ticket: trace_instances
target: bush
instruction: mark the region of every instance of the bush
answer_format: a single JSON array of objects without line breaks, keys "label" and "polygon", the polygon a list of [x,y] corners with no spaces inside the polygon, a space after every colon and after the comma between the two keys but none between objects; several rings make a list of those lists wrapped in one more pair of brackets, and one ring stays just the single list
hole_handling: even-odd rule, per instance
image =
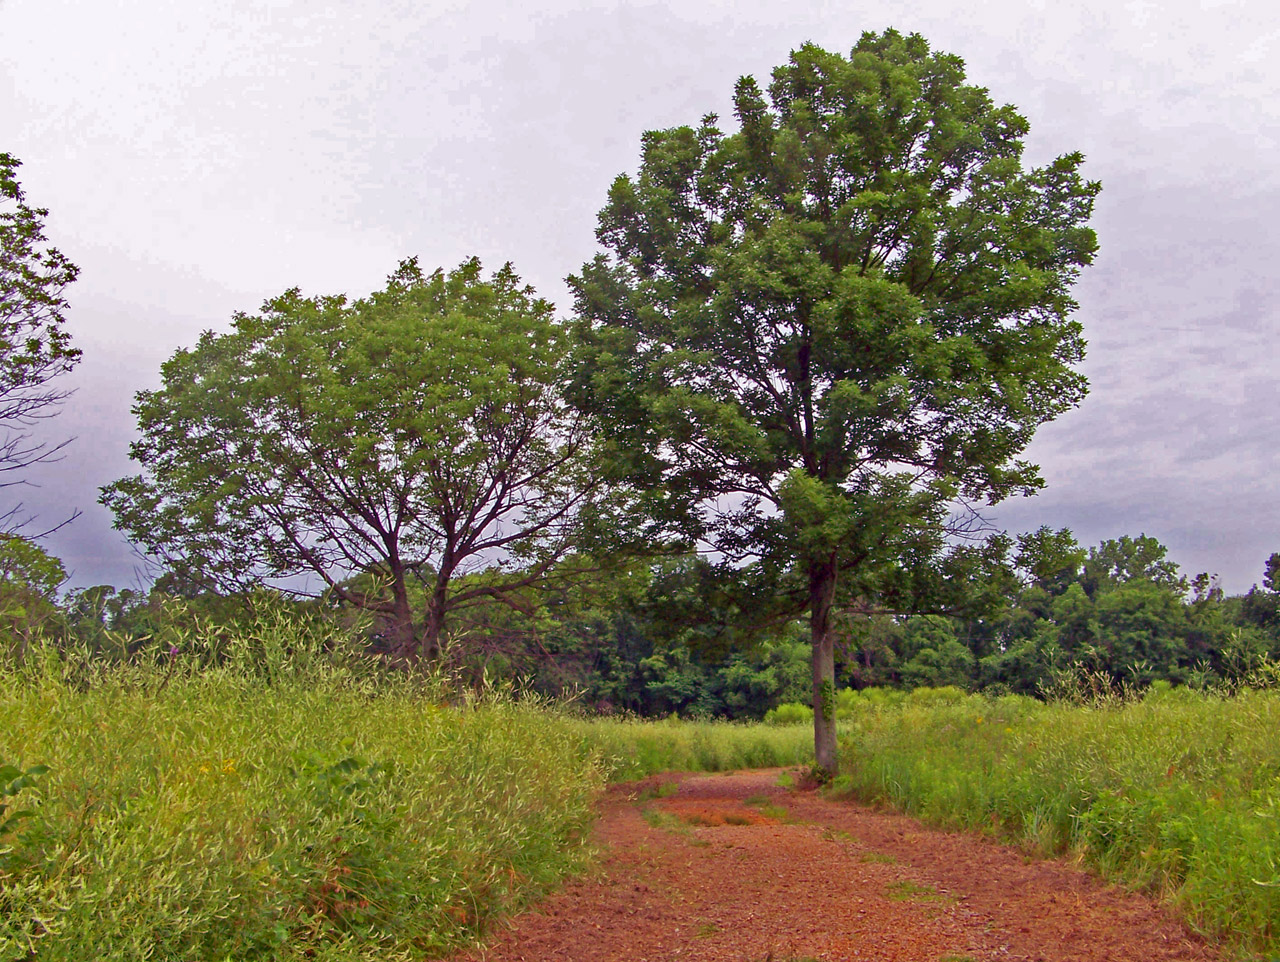
[{"label": "bush", "polygon": [[814,720],[814,710],[810,705],[794,702],[780,704],[774,708],[769,710],[764,717],[764,724],[776,726],[800,724],[812,724]]}]

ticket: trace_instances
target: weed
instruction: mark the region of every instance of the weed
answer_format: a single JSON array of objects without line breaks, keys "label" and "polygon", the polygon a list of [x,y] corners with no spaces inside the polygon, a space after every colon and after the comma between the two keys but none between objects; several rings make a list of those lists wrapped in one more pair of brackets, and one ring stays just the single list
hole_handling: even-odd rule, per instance
[{"label": "weed", "polygon": [[902,879],[887,885],[885,895],[892,900],[899,901],[926,902],[924,903],[947,901],[947,897],[942,895],[933,886],[919,884],[907,879]]},{"label": "weed", "polygon": [[[43,962],[176,958],[213,962],[231,958],[355,960],[443,953],[474,938],[496,914],[517,907],[584,864],[584,840],[603,775],[571,725],[542,708],[481,700],[464,711],[439,707],[439,692],[418,680],[385,679],[375,690],[347,672],[245,674],[214,664],[195,673],[160,664],[150,670],[128,665],[68,683],[61,664],[45,674],[0,671],[0,757],[29,756],[57,761],[53,768],[5,766],[0,775],[5,833],[0,838],[0,944]],[[41,805],[26,802],[38,789]]]},{"label": "weed", "polygon": [[858,861],[867,864],[877,864],[896,865],[898,861],[897,857],[890,853],[874,851],[867,851],[860,854]]},{"label": "weed", "polygon": [[792,819],[790,812],[786,807],[771,803],[765,803],[756,807],[762,815],[775,821],[782,822],[788,822]]},{"label": "weed", "polygon": [[757,724],[666,719],[651,721],[632,719],[578,719],[565,720],[580,737],[583,755],[600,757],[611,781],[628,781],[663,772],[678,771],[727,771],[744,768],[776,767],[801,764],[812,758],[812,732],[801,726],[770,727]]}]

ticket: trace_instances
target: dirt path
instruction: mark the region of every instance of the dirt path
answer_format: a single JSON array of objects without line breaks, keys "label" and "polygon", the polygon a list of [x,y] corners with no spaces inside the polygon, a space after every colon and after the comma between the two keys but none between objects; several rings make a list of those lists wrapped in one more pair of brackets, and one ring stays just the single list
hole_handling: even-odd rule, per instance
[{"label": "dirt path", "polygon": [[[1111,888],[1060,862],[1034,860],[982,838],[927,829],[912,820],[777,787],[777,770],[704,776],[666,776],[613,790],[605,801],[596,837],[609,853],[598,875],[571,885],[494,936],[486,950],[464,957],[469,962],[792,962],[862,960],[885,962],[982,962],[994,960],[1042,960],[1046,962],[1151,962],[1223,959],[1148,900]],[[651,798],[659,783],[676,783],[672,794]]]}]

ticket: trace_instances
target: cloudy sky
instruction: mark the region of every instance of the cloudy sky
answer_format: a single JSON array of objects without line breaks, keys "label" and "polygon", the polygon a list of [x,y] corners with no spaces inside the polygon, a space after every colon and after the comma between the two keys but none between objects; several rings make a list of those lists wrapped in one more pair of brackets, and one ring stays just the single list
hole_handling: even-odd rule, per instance
[{"label": "cloudy sky", "polygon": [[48,430],[50,439],[76,436],[63,461],[34,473],[22,500],[50,523],[79,508],[82,516],[47,542],[72,571],[71,586],[140,584],[140,564],[96,500],[98,487],[130,472],[131,396],[159,384],[159,366],[172,352],[286,289],[358,295],[377,289],[402,257],[418,254],[424,266],[453,266],[473,253],[493,268],[510,259],[524,278],[568,311],[563,278],[593,254],[595,218],[612,178],[637,166],[642,131],[695,122],[709,110],[728,117],[732,84],[742,73],[764,78],[805,40],[846,53],[864,29],[916,31],[968,63],[969,79],[1021,109],[1031,122],[1030,160],[1079,149],[1103,188],[1095,219],[1102,255],[1077,288],[1089,349],[1090,396],[1080,408],[1040,431],[1031,451],[1049,483],[1042,495],[992,511],[1009,530],[1069,526],[1083,543],[1141,532],[1160,538],[1186,573],[1218,572],[1227,591],[1247,591],[1280,543],[1280,354],[1274,346],[1280,323],[1280,164],[1280,19],[1269,0],[1130,2],[809,2],[438,2],[423,0],[0,0],[0,149],[18,156],[29,203],[49,208],[48,235],[80,268],[69,325],[85,359],[66,384],[77,391]]}]

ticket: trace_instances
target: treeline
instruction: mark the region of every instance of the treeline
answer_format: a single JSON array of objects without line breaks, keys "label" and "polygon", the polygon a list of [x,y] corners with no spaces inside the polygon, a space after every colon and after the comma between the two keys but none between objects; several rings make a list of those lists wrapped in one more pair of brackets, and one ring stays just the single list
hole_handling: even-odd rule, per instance
[{"label": "treeline", "polygon": [[[1050,694],[1065,677],[1112,689],[1148,687],[1153,682],[1223,690],[1245,683],[1259,667],[1280,658],[1280,553],[1268,558],[1261,583],[1244,595],[1226,596],[1209,576],[1183,577],[1156,538],[1124,536],[1084,550],[1067,530],[1042,529],[1011,544],[1002,596],[981,615],[908,615],[841,613],[837,619],[837,687],[953,687],[991,693]],[[465,687],[501,684],[563,700],[588,713],[759,719],[781,703],[811,701],[810,645],[803,625],[787,619],[775,625],[749,611],[750,573],[728,584],[722,571],[693,555],[599,570],[590,581],[578,576],[566,588],[530,590],[516,606],[497,602],[472,608],[449,627],[438,667]],[[58,597],[61,566],[28,541],[11,537],[0,543],[0,603],[8,660],[23,659],[36,647],[49,645],[91,661],[171,660],[209,665],[252,657],[253,627],[265,609],[282,609],[331,633],[336,621],[359,652],[388,666],[395,639],[386,622],[347,605],[336,591],[310,600],[264,590],[225,595],[198,589],[169,574],[147,592],[100,585]],[[342,587],[359,591],[360,577]]]}]

